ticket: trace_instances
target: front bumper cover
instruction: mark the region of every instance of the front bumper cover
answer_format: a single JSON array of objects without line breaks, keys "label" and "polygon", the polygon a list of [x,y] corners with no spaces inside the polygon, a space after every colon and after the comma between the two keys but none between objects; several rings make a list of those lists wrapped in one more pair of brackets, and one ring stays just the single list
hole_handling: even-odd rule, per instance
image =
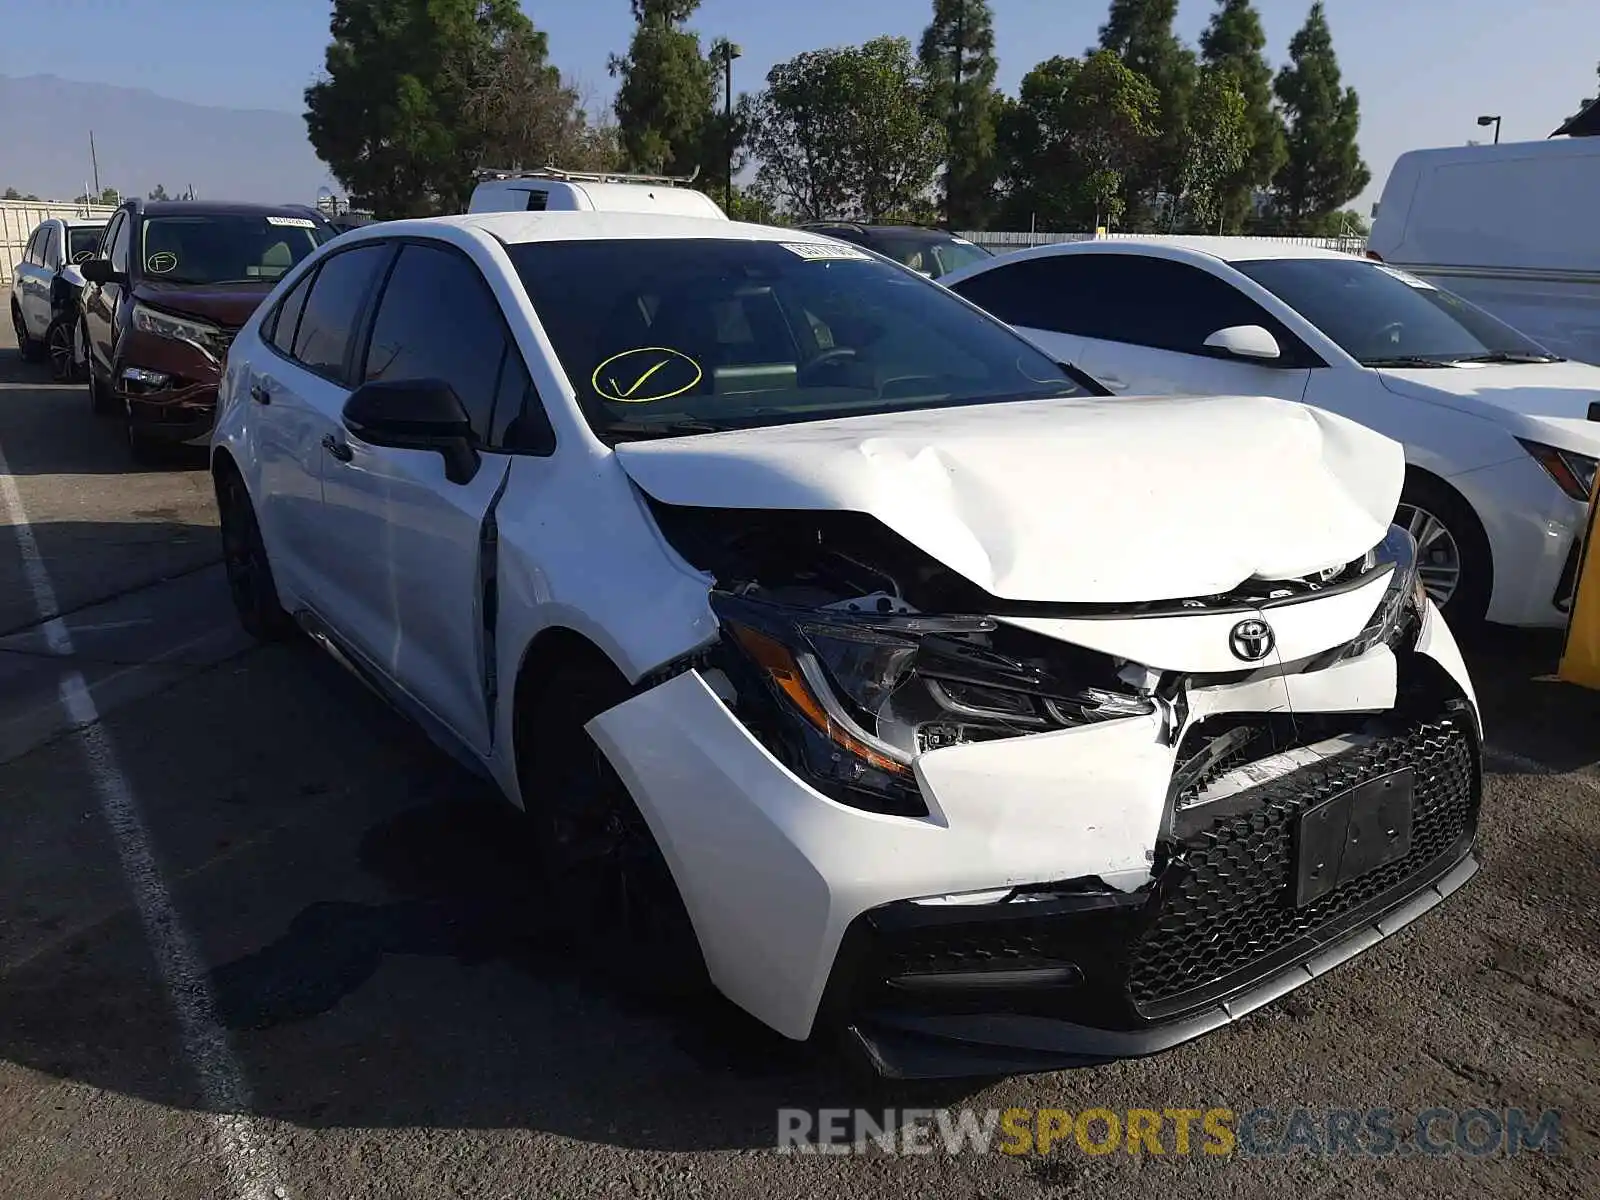
[{"label": "front bumper cover", "polygon": [[[778,761],[693,669],[673,677],[592,720],[589,731],[630,790],[673,871],[714,982],[733,1001],[789,1038],[805,1038],[828,1026],[848,1025],[883,1070],[905,1074],[947,1074],[958,1059],[979,1062],[956,1072],[1029,1069],[1151,1052],[1196,1036],[1366,947],[1403,914],[1431,907],[1441,879],[1457,887],[1470,854],[1481,787],[1475,698],[1452,638],[1431,607],[1405,665],[1385,648],[1334,668],[1194,692],[1191,720],[1231,713],[1302,712],[1385,714],[1397,706],[1396,680],[1423,671],[1435,694],[1412,720],[1433,721],[1449,706],[1468,793],[1454,837],[1379,889],[1276,944],[1274,954],[1246,957],[1213,974],[1223,990],[1133,994],[1126,955],[1140,941],[1142,925],[1167,911],[1149,903],[1153,891],[1170,885],[1171,784],[1178,747],[1164,743],[1158,720],[1141,718],[932,752],[917,761],[928,813],[917,818],[861,811],[824,796]],[[1110,898],[1094,927],[1114,953],[1078,955],[1073,965],[1103,960],[1123,971],[1121,979],[1091,979],[1079,998],[1061,992],[961,994],[956,1003],[884,1003],[883,972],[861,960],[851,934],[866,917],[911,901],[1054,884],[1079,880]],[[1329,643],[1355,635],[1356,628],[1329,631]]]}]

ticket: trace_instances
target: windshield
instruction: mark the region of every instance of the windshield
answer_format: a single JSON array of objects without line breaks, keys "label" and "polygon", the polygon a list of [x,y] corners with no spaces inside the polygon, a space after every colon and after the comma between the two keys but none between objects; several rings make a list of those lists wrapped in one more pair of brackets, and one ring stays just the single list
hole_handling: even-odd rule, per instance
[{"label": "windshield", "polygon": [[146,275],[163,282],[190,284],[250,283],[276,280],[331,236],[331,230],[307,217],[246,214],[192,215],[148,217],[143,224],[141,259]]},{"label": "windshield", "polygon": [[1446,365],[1467,361],[1557,361],[1546,349],[1474,305],[1419,278],[1367,259],[1274,259],[1234,262],[1235,268],[1278,296],[1364,365]]},{"label": "windshield", "polygon": [[1010,331],[941,288],[845,244],[690,239],[576,241],[515,244],[508,251],[591,425],[603,440],[670,435],[891,411],[1086,393],[1053,362]]},{"label": "windshield", "polygon": [[905,265],[937,279],[960,268],[990,257],[989,253],[976,245],[952,239],[935,240],[924,237],[909,237],[877,236],[872,243],[873,249]]},{"label": "windshield", "polygon": [[68,249],[67,262],[74,264],[80,264],[93,256],[98,250],[104,230],[104,226],[73,226],[68,228]]}]

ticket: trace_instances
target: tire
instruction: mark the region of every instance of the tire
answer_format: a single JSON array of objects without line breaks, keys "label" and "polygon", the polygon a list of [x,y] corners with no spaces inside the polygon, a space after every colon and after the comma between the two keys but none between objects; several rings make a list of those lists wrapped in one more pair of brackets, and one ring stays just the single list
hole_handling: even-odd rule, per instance
[{"label": "tire", "polygon": [[229,466],[218,470],[215,481],[223,545],[223,559],[231,597],[241,624],[252,637],[264,642],[281,640],[292,628],[292,620],[279,602],[271,567],[248,492],[238,471]]},{"label": "tire", "polygon": [[45,343],[53,377],[57,383],[72,383],[77,381],[79,376],[75,342],[78,326],[76,320],[69,316],[61,316],[52,322],[46,334]]},{"label": "tire", "polygon": [[576,665],[554,671],[518,713],[519,774],[535,852],[551,894],[551,912],[561,932],[599,974],[623,990],[655,999],[682,999],[708,990],[709,980],[696,936],[671,872],[644,818],[604,754],[583,727],[592,718],[629,696],[623,681],[596,668]]},{"label": "tire", "polygon": [[12,320],[20,357],[25,362],[39,361],[44,355],[43,345],[28,334],[27,328],[20,309],[14,300],[11,306]]},{"label": "tire", "polygon": [[[1429,594],[1455,632],[1460,633],[1483,625],[1493,586],[1493,566],[1489,543],[1480,521],[1467,503],[1449,487],[1428,476],[1408,472],[1395,522],[1410,530],[1418,542],[1420,568]],[[1452,568],[1455,572],[1453,586],[1448,585]]]}]

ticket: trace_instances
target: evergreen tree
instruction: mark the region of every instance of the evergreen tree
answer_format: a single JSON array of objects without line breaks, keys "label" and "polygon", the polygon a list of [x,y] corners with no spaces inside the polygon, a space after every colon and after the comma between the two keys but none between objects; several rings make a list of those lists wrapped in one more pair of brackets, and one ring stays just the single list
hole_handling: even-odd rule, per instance
[{"label": "evergreen tree", "polygon": [[632,169],[685,175],[711,165],[700,162],[714,115],[715,82],[710,61],[702,52],[698,35],[682,27],[698,7],[701,0],[630,0],[637,27],[626,56],[612,56],[609,71],[621,79],[615,106],[623,152]]},{"label": "evergreen tree", "polygon": [[1218,6],[1200,40],[1203,64],[1231,74],[1245,97],[1249,143],[1244,163],[1223,185],[1220,201],[1224,226],[1237,233],[1251,214],[1254,191],[1269,186],[1286,157],[1283,123],[1273,104],[1273,72],[1265,54],[1266,36],[1252,0],[1218,0]]},{"label": "evergreen tree", "polygon": [[[1148,79],[1155,89],[1160,105],[1160,124],[1155,151],[1143,168],[1127,177],[1129,206],[1135,206],[1142,195],[1158,189],[1173,190],[1180,169],[1190,100],[1195,83],[1196,65],[1195,54],[1174,34],[1172,28],[1178,5],[1176,0],[1112,0],[1107,21],[1099,32],[1099,47],[1115,53],[1127,67]],[[1129,211],[1135,222],[1141,218],[1137,211]]]},{"label": "evergreen tree", "polygon": [[918,53],[931,116],[945,129],[948,152],[944,183],[946,220],[955,229],[982,228],[991,207],[995,175],[994,157],[997,110],[994,87],[997,65],[994,53],[993,15],[988,0],[934,0],[932,21],[923,34]]},{"label": "evergreen tree", "polygon": [[1275,79],[1275,92],[1287,116],[1287,159],[1276,180],[1276,206],[1293,229],[1315,227],[1368,186],[1372,175],[1359,154],[1359,99],[1354,89],[1343,87],[1322,0],[1315,0],[1305,24],[1290,42],[1290,60]]}]

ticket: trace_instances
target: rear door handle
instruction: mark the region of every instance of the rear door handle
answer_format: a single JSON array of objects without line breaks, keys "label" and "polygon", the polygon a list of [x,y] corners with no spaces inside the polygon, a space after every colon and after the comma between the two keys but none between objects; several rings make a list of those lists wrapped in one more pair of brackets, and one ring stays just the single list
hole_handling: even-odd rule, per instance
[{"label": "rear door handle", "polygon": [[353,457],[353,452],[347,444],[337,438],[331,432],[322,436],[321,443],[324,449],[336,459],[342,462],[350,462]]},{"label": "rear door handle", "polygon": [[259,379],[252,382],[250,389],[250,396],[256,402],[263,405],[271,403],[271,391],[267,383]]}]

